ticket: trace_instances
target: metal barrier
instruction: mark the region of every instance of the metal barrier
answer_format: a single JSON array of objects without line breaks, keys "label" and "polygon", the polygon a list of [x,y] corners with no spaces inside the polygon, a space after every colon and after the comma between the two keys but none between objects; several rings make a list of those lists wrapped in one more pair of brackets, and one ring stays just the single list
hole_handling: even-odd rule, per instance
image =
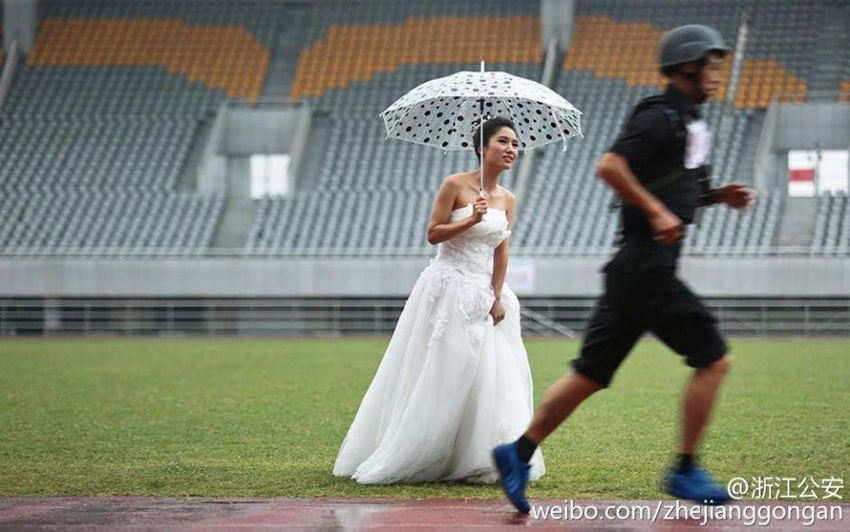
[{"label": "metal barrier", "polygon": [[[434,257],[437,248],[430,246],[407,248],[318,248],[257,250],[217,248],[133,248],[123,247],[55,248],[36,247],[0,249],[0,258],[31,258],[35,257],[66,258],[141,258],[160,257],[193,259],[210,257],[253,258],[271,257],[300,258],[322,257],[349,258],[391,258]],[[723,259],[731,257],[812,256],[812,249],[807,246],[730,246],[709,252],[698,251],[685,248],[682,253],[686,256]],[[591,247],[587,246],[573,247],[530,247],[512,246],[511,251],[512,256],[547,257],[598,257],[609,256],[616,252],[616,247]],[[848,257],[848,252],[817,255],[828,257]]]},{"label": "metal barrier", "polygon": [[558,335],[570,338],[574,338],[576,335],[575,331],[526,306],[521,306],[521,317],[526,335],[543,335],[547,336],[554,335]]},{"label": "metal barrier", "polygon": [[[0,303],[0,335],[7,336],[300,336],[391,335],[405,303],[405,298],[63,298],[1,298]],[[723,331],[733,335],[816,336],[850,336],[850,297],[800,299],[784,298],[707,298],[706,302],[716,315]],[[562,334],[584,330],[595,300],[588,298],[538,298],[523,298],[522,328],[527,336]]]}]

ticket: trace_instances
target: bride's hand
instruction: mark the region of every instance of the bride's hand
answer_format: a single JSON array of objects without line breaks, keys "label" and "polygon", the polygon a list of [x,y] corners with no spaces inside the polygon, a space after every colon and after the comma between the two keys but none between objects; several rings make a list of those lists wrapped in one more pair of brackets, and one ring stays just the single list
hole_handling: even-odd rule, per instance
[{"label": "bride's hand", "polygon": [[501,303],[500,299],[496,299],[491,307],[490,314],[493,318],[494,326],[501,322],[505,317],[505,312]]},{"label": "bride's hand", "polygon": [[482,221],[484,216],[487,212],[488,205],[486,199],[482,198],[478,198],[473,205],[473,209],[472,216],[474,220],[474,223],[478,223]]}]

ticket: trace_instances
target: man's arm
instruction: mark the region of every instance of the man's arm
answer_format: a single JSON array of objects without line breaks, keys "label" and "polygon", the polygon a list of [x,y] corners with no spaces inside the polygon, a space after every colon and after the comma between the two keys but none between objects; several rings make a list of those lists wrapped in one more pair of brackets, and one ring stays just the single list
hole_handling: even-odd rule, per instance
[{"label": "man's arm", "polygon": [[708,206],[718,204],[725,204],[730,207],[741,210],[746,210],[751,206],[756,197],[756,193],[751,189],[749,189],[744,183],[733,183],[708,190],[703,196],[701,202],[702,206]]},{"label": "man's arm", "polygon": [[602,157],[597,167],[597,174],[626,201],[646,214],[654,231],[656,239],[667,245],[675,244],[683,235],[683,225],[681,220],[643,186],[632,172],[625,157],[613,152],[607,152]]}]

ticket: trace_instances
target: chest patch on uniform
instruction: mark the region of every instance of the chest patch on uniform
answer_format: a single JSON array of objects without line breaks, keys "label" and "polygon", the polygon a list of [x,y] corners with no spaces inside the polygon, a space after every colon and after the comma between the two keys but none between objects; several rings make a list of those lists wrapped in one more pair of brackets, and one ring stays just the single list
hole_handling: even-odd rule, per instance
[{"label": "chest patch on uniform", "polygon": [[685,158],[684,164],[687,169],[693,169],[703,165],[706,163],[711,146],[711,132],[708,127],[707,123],[703,120],[696,120],[687,124],[688,135],[687,140]]}]

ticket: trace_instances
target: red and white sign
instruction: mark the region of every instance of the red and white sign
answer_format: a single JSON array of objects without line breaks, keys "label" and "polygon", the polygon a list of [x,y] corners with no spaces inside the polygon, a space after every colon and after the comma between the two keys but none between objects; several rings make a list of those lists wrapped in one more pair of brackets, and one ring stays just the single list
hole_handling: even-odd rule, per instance
[{"label": "red and white sign", "polygon": [[789,195],[793,197],[809,197],[819,194],[841,192],[848,193],[848,150],[790,150],[788,154],[788,175]]}]

